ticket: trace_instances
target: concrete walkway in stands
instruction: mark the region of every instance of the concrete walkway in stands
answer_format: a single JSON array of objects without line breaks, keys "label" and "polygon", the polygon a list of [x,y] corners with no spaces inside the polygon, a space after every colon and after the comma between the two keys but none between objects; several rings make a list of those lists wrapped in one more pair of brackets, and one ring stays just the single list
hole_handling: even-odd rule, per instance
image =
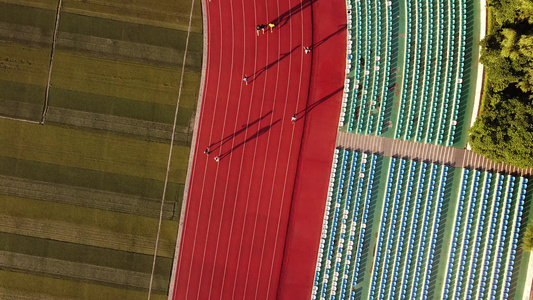
[{"label": "concrete walkway in stands", "polygon": [[342,132],[338,132],[336,142],[336,147],[348,148],[365,152],[369,151],[373,153],[378,153],[384,156],[393,157],[406,157],[413,160],[427,161],[459,167],[487,170],[520,175],[533,175],[533,168],[522,169],[502,163],[498,164],[490,161],[484,157],[466,149],[414,142],[380,137],[355,134]]}]

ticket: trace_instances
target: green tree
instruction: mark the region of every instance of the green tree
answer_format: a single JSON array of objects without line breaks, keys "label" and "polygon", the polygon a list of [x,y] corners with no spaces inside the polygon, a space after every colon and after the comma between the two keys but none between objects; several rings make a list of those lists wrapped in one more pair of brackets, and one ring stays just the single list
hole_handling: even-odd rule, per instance
[{"label": "green tree", "polygon": [[503,162],[524,168],[533,166],[533,106],[525,104],[524,102],[517,99],[508,99],[510,100],[500,101],[494,106],[488,106],[476,120],[474,125],[470,130],[469,142],[474,152],[478,153],[497,163]]}]

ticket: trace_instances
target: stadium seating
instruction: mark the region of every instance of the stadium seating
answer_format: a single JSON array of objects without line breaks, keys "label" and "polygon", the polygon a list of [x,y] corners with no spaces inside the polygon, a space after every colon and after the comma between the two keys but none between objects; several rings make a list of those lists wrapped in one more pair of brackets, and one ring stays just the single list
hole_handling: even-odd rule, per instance
[{"label": "stadium seating", "polygon": [[[405,33],[399,34],[400,11],[398,1],[389,1],[347,0],[347,18],[348,22],[346,78],[340,122],[340,130],[369,135],[381,135],[395,123],[395,138],[444,145],[453,145],[462,127],[459,111],[462,106],[463,93],[469,92],[462,89],[465,59],[467,30],[472,31],[466,25],[467,18],[472,18],[472,12],[467,13],[465,0],[445,1],[440,0],[422,1],[406,0],[405,5]],[[392,118],[393,103],[399,103],[397,119]],[[406,43],[402,56],[398,56],[399,47]],[[403,70],[396,72],[399,65],[403,65]],[[394,95],[397,88],[399,96]],[[397,81],[396,76],[403,79]]]},{"label": "stadium seating", "polygon": [[524,181],[527,183],[527,179],[508,175],[463,169],[462,185],[458,203],[457,212],[444,292],[444,297],[465,297],[475,299],[489,299],[497,295],[507,295],[503,298],[508,299],[509,291],[508,285],[511,279],[518,240],[517,234],[519,229],[524,202],[520,202],[520,196],[525,193],[528,184],[519,183]]},{"label": "stadium seating", "polygon": [[[519,250],[518,243],[523,211],[527,201],[531,201],[531,193],[527,197],[528,179],[520,177],[476,170],[462,169],[426,162],[413,161],[401,158],[385,158],[372,154],[340,149],[336,149],[325,213],[312,297],[316,299],[491,299],[498,295],[513,299],[515,290],[511,288]],[[460,188],[452,193],[452,182],[460,183]],[[437,278],[442,278],[442,284],[436,284]]]}]

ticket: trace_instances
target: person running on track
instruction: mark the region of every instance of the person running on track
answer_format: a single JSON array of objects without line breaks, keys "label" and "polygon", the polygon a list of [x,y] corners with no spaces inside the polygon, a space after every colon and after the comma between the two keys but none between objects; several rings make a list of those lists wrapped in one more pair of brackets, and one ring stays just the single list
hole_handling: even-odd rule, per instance
[{"label": "person running on track", "polygon": [[265,33],[266,25],[262,24],[260,24],[256,26],[257,36],[259,36],[259,31],[262,30],[263,34]]},{"label": "person running on track", "polygon": [[217,162],[219,162],[220,158],[221,157],[217,156],[213,159]]},{"label": "person running on track", "polygon": [[204,151],[205,154],[209,154],[210,152],[209,151],[209,147],[205,149],[207,150]]},{"label": "person running on track", "polygon": [[304,51],[306,55],[307,54],[311,52],[311,51],[310,47],[304,47]]},{"label": "person running on track", "polygon": [[248,78],[249,80],[248,76],[245,75],[243,79],[243,81],[244,81],[247,86],[248,84]]},{"label": "person running on track", "polygon": [[273,33],[273,29],[275,26],[275,24],[273,23],[269,23],[268,25],[270,29],[271,33]]},{"label": "person running on track", "polygon": [[294,122],[297,120],[297,116],[295,113],[291,118],[291,122],[295,123]]}]

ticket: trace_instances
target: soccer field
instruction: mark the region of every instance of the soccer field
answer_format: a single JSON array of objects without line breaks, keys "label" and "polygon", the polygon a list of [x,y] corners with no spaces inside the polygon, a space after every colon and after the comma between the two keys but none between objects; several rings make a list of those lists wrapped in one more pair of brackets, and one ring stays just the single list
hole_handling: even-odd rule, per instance
[{"label": "soccer field", "polygon": [[[0,0],[0,170],[0,298],[79,299],[146,299],[149,284],[175,114],[177,104],[176,132],[168,181],[151,299],[166,299],[171,272],[191,141],[202,66],[202,28],[200,2],[196,1],[192,16],[185,68],[181,76],[192,1],[108,1],[104,2],[71,0],[23,1]],[[58,2],[61,3],[44,125],[39,125],[43,115]],[[180,79],[183,83],[179,100]]]}]

